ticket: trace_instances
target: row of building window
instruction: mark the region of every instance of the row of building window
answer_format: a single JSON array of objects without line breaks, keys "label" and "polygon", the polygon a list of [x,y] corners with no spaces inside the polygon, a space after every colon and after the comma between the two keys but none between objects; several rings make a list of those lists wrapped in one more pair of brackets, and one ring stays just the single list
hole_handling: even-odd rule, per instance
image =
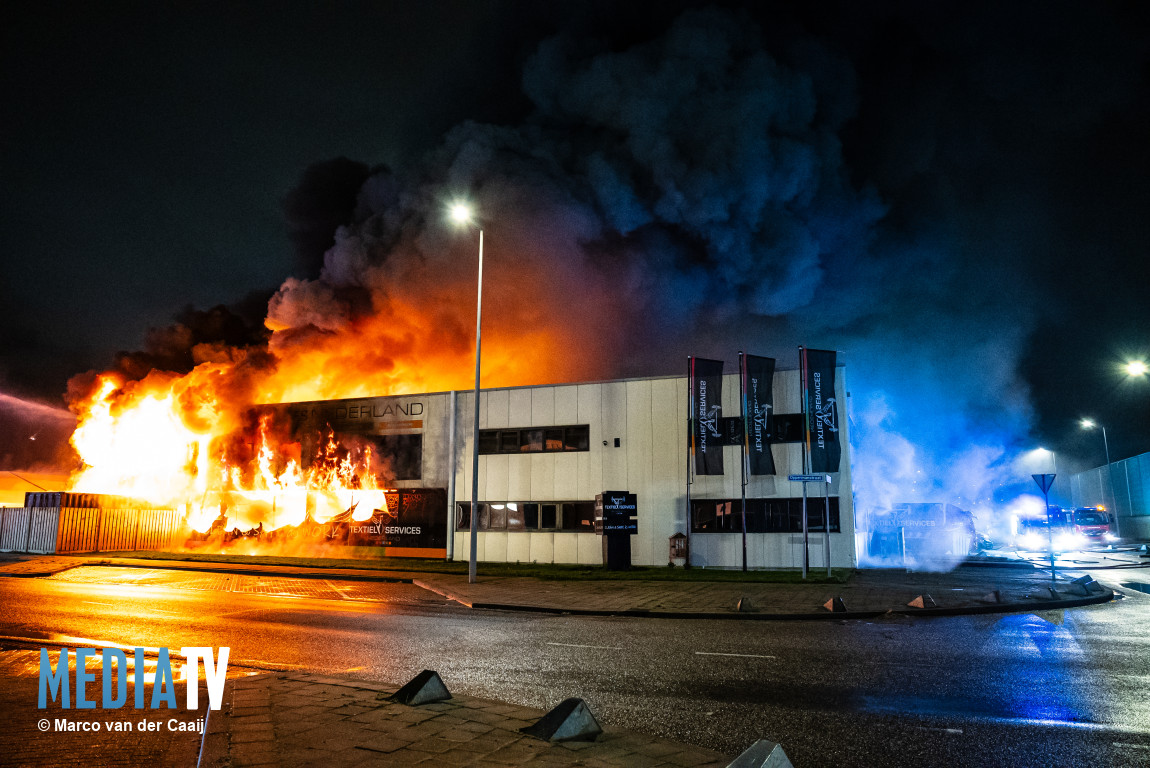
[{"label": "row of building window", "polygon": [[479,451],[481,455],[519,453],[589,451],[589,425],[571,425],[550,427],[491,430],[482,430],[479,434]]},{"label": "row of building window", "polygon": [[[542,531],[593,532],[595,505],[593,501],[581,502],[572,501],[548,502],[479,502],[478,531]],[[471,503],[458,503],[456,510],[456,530],[469,531]]]},{"label": "row of building window", "polygon": [[[746,517],[748,533],[780,532],[801,532],[803,500],[799,498],[774,498],[770,499],[747,499],[747,512]],[[742,499],[694,499],[691,504],[692,511],[691,520],[693,533],[725,532],[742,532]],[[818,532],[825,531],[825,506],[823,497],[809,497],[807,501],[808,530]],[[839,498],[830,497],[830,532],[840,532]]]},{"label": "row of building window", "polygon": [[[594,532],[594,501],[543,502],[479,502],[478,531],[533,531]],[[747,533],[802,532],[802,498],[797,498],[747,499]],[[740,499],[692,500],[692,533],[742,533],[742,503]],[[820,496],[807,499],[808,530],[814,532],[825,531],[825,502]],[[470,531],[471,503],[458,503],[456,507],[456,531]],[[830,500],[830,532],[840,532],[839,498],[833,496]]]}]

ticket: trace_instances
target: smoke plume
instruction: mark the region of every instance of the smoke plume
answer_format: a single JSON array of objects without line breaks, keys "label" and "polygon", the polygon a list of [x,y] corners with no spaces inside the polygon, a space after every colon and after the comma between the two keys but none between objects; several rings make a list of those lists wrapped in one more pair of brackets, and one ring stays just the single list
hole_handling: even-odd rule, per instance
[{"label": "smoke plume", "polygon": [[[221,310],[186,314],[174,328],[151,335],[146,354],[121,358],[121,371],[138,380],[155,367],[181,371],[204,364],[233,384],[231,399],[270,402],[465,388],[470,381],[478,227],[484,234],[484,386],[518,385],[680,372],[687,353],[734,360],[736,350],[777,357],[783,369],[796,366],[798,345],[839,350],[847,372],[858,506],[875,509],[906,501],[946,501],[977,510],[1014,479],[1011,461],[1031,419],[1029,394],[1017,371],[1021,352],[1033,328],[1038,293],[1018,289],[1020,231],[974,236],[971,225],[989,226],[999,201],[988,195],[980,206],[954,202],[973,187],[944,127],[915,130],[906,137],[873,135],[873,115],[863,114],[853,60],[818,38],[763,29],[743,13],[688,10],[657,37],[621,47],[565,34],[545,40],[525,63],[521,82],[531,113],[517,126],[466,122],[449,131],[435,150],[399,168],[372,168],[344,159],[314,165],[284,203],[301,270],[270,297],[263,329]],[[883,168],[848,164],[846,146],[872,140],[892,161]],[[1000,100],[1020,97],[988,69],[961,87]],[[446,222],[445,209],[454,199],[468,199],[478,212],[475,227],[456,231]],[[895,52],[885,82],[895,88],[905,73]]]}]

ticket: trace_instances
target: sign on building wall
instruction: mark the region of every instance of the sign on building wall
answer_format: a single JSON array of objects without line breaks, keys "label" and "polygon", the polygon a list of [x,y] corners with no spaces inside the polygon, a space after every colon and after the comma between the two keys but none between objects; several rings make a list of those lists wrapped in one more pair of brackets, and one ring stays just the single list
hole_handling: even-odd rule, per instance
[{"label": "sign on building wall", "polygon": [[381,547],[418,550],[445,550],[447,531],[445,515],[446,493],[444,489],[405,489],[386,494],[386,510],[375,510],[369,519],[358,521],[349,519],[328,523],[327,538],[333,543],[342,543],[352,546]]}]

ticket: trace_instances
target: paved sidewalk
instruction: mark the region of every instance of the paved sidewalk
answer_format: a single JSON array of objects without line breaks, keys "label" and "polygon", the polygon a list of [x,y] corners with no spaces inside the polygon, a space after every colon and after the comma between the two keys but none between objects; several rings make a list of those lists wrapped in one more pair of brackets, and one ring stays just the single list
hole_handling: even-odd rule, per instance
[{"label": "paved sidewalk", "polygon": [[343,768],[365,765],[497,768],[561,768],[569,766],[648,768],[717,768],[728,765],[732,756],[659,738],[608,728],[593,741],[549,742],[519,732],[543,715],[543,711],[454,694],[451,700],[411,707],[387,700],[396,687],[333,677],[305,674],[270,673],[230,682],[223,709],[210,714],[201,768],[292,765]]},{"label": "paved sidewalk", "polygon": [[[859,618],[892,612],[925,615],[1027,611],[1072,607],[1109,601],[1114,593],[1098,584],[1087,588],[1069,581],[1079,573],[1059,570],[1057,582],[1052,584],[1049,573],[1017,561],[1010,566],[962,567],[946,573],[909,572],[899,569],[856,571],[847,584],[735,582],[726,581],[554,580],[524,577],[485,576],[480,563],[478,583],[469,584],[465,575],[341,568],[317,568],[255,564],[218,563],[92,556],[4,556],[0,556],[0,576],[45,576],[85,565],[99,565],[221,573],[261,574],[285,577],[410,582],[470,608],[654,617],[766,619],[816,619]],[[847,611],[833,614],[823,606],[838,597]],[[923,608],[908,605],[922,597]]]}]

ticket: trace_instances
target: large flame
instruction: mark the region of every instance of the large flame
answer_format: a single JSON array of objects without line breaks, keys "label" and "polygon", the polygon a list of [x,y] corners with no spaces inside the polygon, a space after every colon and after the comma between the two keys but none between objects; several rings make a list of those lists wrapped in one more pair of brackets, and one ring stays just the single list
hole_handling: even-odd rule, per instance
[{"label": "large flame", "polygon": [[[186,376],[155,371],[139,381],[125,381],[113,374],[100,374],[86,396],[72,402],[80,420],[71,441],[85,464],[72,478],[72,490],[122,495],[186,511],[189,526],[204,533],[225,516],[228,528],[271,530],[350,514],[352,520],[365,520],[386,507],[385,494],[389,468],[366,446],[343,445],[330,430],[314,456],[301,456],[297,437],[277,433],[266,415],[253,428],[244,417],[254,407],[284,402],[436,391],[470,387],[473,338],[449,315],[425,317],[399,300],[334,332],[288,328],[270,319],[272,355],[251,356],[243,350],[197,349],[204,361]],[[572,357],[558,354],[565,347],[547,327],[521,326],[511,344],[490,347],[484,351],[484,386],[530,382],[567,375]]]}]

